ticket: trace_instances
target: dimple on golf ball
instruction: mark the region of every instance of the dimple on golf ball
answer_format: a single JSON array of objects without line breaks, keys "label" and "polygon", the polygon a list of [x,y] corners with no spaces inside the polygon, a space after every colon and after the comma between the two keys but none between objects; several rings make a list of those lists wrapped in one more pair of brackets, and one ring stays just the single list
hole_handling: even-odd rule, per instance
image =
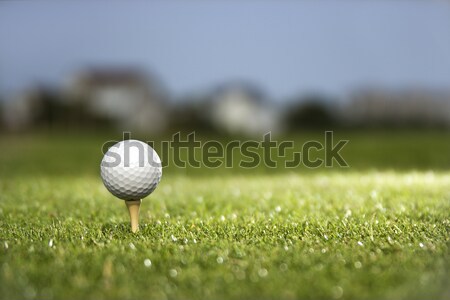
[{"label": "dimple on golf ball", "polygon": [[115,196],[123,200],[139,200],[149,195],[154,191],[161,179],[162,173],[161,161],[155,150],[147,144],[141,141],[135,140],[127,140],[116,143],[105,153],[101,163],[101,177],[106,188]]}]

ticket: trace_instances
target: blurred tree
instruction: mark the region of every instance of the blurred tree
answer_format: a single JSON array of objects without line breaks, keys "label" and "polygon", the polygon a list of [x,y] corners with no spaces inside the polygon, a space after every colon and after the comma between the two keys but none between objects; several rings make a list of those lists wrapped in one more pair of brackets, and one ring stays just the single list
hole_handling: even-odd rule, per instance
[{"label": "blurred tree", "polygon": [[287,108],[285,115],[285,121],[287,129],[294,131],[304,129],[324,129],[333,127],[338,125],[338,119],[336,112],[333,108],[331,103],[335,103],[331,99],[318,95],[310,95],[305,97],[300,97],[293,101]]},{"label": "blurred tree", "polygon": [[39,85],[24,91],[16,97],[12,99],[4,106],[2,114],[2,120],[6,128],[12,130],[51,129],[59,130],[76,129],[109,128],[112,126],[111,120],[94,114],[88,110],[84,103],[80,103],[68,101],[56,90],[50,87]]},{"label": "blurred tree", "polygon": [[208,113],[211,103],[210,97],[206,95],[202,95],[198,96],[190,96],[183,99],[180,99],[178,104],[172,106],[172,115],[170,125],[170,131],[180,131],[185,133],[189,133],[195,131],[199,133],[216,133],[215,127],[211,123]]}]

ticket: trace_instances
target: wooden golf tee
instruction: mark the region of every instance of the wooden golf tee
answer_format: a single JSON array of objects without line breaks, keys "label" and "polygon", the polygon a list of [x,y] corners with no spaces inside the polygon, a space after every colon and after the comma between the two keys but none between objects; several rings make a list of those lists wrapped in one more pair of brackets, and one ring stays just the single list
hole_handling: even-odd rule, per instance
[{"label": "wooden golf tee", "polygon": [[131,223],[131,229],[133,233],[137,232],[139,229],[139,207],[140,209],[141,200],[133,200],[129,201],[125,201],[125,203],[129,212]]}]

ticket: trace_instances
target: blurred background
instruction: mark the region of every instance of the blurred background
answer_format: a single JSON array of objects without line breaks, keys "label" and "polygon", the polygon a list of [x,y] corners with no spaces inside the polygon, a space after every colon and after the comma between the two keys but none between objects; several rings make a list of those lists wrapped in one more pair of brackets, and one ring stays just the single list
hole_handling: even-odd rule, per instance
[{"label": "blurred background", "polygon": [[[323,130],[334,130],[337,136],[350,140],[344,156],[354,168],[449,169],[450,162],[450,3],[441,1],[351,1],[277,2],[273,1],[213,2],[156,1],[127,3],[121,2],[0,2],[0,144],[3,154],[1,174],[11,174],[22,165],[25,172],[70,173],[71,169],[86,165],[86,172],[96,172],[102,143],[112,139],[120,140],[122,131],[132,131],[132,136],[152,141],[168,139],[175,132],[196,132],[202,139],[261,138],[261,134],[271,131],[279,140],[291,139],[302,143],[311,138],[323,139]],[[56,158],[63,153],[79,158],[76,163]]]}]

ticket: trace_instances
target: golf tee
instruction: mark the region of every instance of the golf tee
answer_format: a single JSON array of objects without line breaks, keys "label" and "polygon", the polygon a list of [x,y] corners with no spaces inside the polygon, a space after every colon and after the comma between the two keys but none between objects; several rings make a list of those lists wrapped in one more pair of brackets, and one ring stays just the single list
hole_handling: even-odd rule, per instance
[{"label": "golf tee", "polygon": [[129,201],[125,201],[125,203],[129,212],[131,223],[131,229],[133,233],[137,232],[139,229],[139,207],[140,209],[141,200],[133,200]]}]

